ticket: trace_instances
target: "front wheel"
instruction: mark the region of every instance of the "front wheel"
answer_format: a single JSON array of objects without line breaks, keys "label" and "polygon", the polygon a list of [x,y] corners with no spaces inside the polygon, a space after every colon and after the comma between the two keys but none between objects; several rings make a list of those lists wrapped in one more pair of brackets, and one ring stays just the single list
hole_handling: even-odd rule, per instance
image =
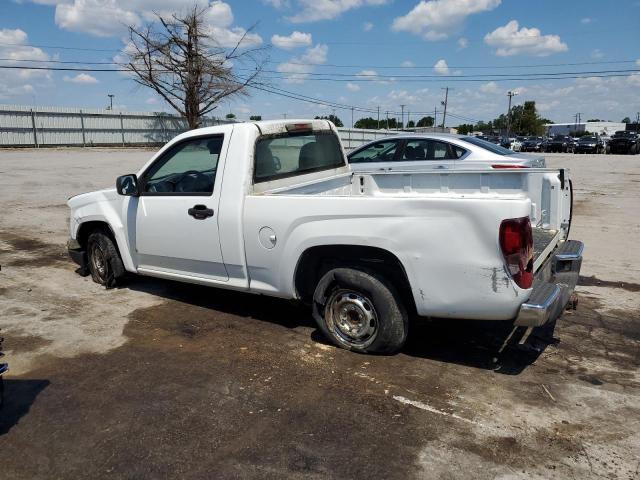
[{"label": "front wheel", "polygon": [[114,241],[111,236],[102,231],[98,230],[90,234],[87,241],[87,256],[89,268],[93,281],[108,288],[115,287],[125,274],[125,269],[121,258]]},{"label": "front wheel", "polygon": [[357,267],[350,268],[335,268],[329,271],[321,278],[316,287],[313,299],[313,314],[320,330],[333,343],[339,347],[363,353],[391,354],[400,350],[406,341],[408,329],[408,315],[398,294],[390,282],[381,276]]}]

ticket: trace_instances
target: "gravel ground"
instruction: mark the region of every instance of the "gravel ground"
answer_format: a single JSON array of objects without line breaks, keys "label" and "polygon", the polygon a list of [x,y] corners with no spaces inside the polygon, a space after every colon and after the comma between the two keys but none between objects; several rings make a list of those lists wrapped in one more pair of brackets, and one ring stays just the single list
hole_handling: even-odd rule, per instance
[{"label": "gravel ground", "polygon": [[[571,236],[586,242],[578,309],[559,320],[549,343],[533,337],[527,341],[545,349],[540,353],[516,345],[522,333],[503,323],[426,321],[414,326],[404,352],[391,357],[357,355],[327,345],[317,332],[307,309],[285,301],[135,276],[123,288],[107,291],[76,273],[65,253],[68,213],[65,203],[68,196],[114,184],[116,175],[136,171],[153,153],[145,150],[79,149],[0,150],[0,322],[11,373],[6,376],[6,405],[0,413],[1,478],[7,478],[445,478],[640,478],[640,215],[640,156],[548,155],[548,165],[570,167],[576,188],[576,205]],[[498,348],[509,338],[509,346],[498,356]]]}]

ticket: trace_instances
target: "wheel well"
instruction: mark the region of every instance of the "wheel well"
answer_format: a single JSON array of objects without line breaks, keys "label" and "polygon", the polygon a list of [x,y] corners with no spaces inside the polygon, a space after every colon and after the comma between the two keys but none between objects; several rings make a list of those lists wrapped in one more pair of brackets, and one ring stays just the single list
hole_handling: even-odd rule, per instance
[{"label": "wheel well", "polygon": [[82,223],[79,228],[76,237],[77,242],[84,248],[86,248],[89,235],[95,231],[103,231],[113,239],[117,249],[117,242],[110,226],[108,223],[101,221],[87,221],[89,222]]},{"label": "wheel well", "polygon": [[402,264],[396,256],[388,251],[377,247],[350,245],[325,245],[310,248],[301,255],[296,268],[295,279],[295,288],[298,295],[303,301],[310,301],[313,295],[316,286],[321,277],[332,268],[343,266],[361,266],[384,276],[391,281],[402,298],[406,308],[411,312],[415,312],[415,305],[408,277]]}]

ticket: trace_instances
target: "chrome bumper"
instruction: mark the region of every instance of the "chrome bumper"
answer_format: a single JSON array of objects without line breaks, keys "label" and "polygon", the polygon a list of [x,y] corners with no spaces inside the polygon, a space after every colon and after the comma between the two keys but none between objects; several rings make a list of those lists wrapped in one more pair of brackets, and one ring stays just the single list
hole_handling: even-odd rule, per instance
[{"label": "chrome bumper", "polygon": [[584,246],[582,242],[574,240],[570,240],[563,243],[554,251],[540,268],[535,276],[532,293],[528,300],[522,305],[514,325],[536,327],[554,320],[561,316],[575,288],[578,279],[582,261],[582,255]]}]

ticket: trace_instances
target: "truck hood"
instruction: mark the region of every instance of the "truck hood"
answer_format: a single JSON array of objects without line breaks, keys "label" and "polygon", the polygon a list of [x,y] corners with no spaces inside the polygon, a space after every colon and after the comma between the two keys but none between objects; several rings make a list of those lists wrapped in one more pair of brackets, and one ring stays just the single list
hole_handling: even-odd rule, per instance
[{"label": "truck hood", "polygon": [[110,188],[81,194],[68,198],[67,205],[74,210],[91,203],[102,202],[106,201],[110,202],[115,200],[119,197],[115,188]]}]

